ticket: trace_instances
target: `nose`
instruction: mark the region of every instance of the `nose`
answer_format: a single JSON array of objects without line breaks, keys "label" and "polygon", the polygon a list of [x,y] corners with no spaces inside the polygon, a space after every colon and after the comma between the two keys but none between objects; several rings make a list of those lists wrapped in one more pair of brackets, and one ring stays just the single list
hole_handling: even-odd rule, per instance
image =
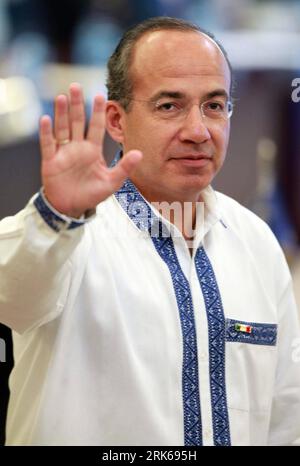
[{"label": "nose", "polygon": [[180,127],[179,137],[182,142],[191,142],[199,144],[211,139],[211,135],[209,130],[206,124],[205,125],[205,120],[198,105],[193,105],[189,110],[182,122],[181,129]]}]

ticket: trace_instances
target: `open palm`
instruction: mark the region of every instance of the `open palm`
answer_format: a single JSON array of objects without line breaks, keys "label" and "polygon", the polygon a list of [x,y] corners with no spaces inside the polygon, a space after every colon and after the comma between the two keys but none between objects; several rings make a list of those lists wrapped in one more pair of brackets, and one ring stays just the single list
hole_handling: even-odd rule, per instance
[{"label": "open palm", "polygon": [[40,142],[42,158],[42,181],[46,197],[53,207],[63,214],[73,217],[80,217],[85,211],[95,208],[97,204],[104,200],[116,191],[141,159],[142,155],[140,151],[128,151],[114,168],[107,167],[103,154],[103,143],[105,132],[105,102],[103,97],[99,95],[95,97],[93,108],[86,137],[84,136],[85,125],[84,101],[80,85],[74,83],[70,87],[70,98],[68,103],[68,96],[61,95],[56,98],[55,107],[54,129],[50,116],[42,116],[40,123]]}]

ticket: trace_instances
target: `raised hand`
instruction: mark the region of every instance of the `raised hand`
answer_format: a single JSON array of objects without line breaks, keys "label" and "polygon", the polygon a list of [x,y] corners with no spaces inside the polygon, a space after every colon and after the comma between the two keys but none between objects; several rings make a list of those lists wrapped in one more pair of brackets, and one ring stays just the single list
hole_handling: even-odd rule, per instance
[{"label": "raised hand", "polygon": [[46,115],[41,118],[40,125],[40,142],[42,158],[41,175],[46,197],[53,207],[60,212],[71,217],[79,218],[86,210],[95,208],[97,204],[104,200],[117,190],[143,157],[140,151],[128,151],[114,168],[108,168],[103,155],[103,142],[105,131],[105,102],[103,96],[96,95],[86,138],[84,134],[85,124],[84,101],[80,84],[70,84],[70,97],[63,95],[58,96],[55,101],[55,107],[54,130],[53,130],[51,118]]}]

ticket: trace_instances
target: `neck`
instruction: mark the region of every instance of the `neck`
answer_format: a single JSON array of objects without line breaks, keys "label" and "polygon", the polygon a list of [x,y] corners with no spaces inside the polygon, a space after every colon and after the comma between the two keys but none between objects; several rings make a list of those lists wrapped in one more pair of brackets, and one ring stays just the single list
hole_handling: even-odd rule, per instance
[{"label": "neck", "polygon": [[168,204],[165,205],[167,206],[164,210],[164,205],[160,212],[160,214],[178,228],[178,229],[182,234],[184,238],[188,241],[192,241],[194,237],[194,233],[196,221],[197,202],[176,202],[178,203],[173,203],[174,207],[168,208]]},{"label": "neck", "polygon": [[138,184],[134,183],[144,197],[164,218],[177,227],[185,239],[190,242],[194,236],[196,223],[197,205],[202,201],[200,192],[191,196],[171,196],[169,193],[167,197],[162,193],[154,193],[140,188]]}]

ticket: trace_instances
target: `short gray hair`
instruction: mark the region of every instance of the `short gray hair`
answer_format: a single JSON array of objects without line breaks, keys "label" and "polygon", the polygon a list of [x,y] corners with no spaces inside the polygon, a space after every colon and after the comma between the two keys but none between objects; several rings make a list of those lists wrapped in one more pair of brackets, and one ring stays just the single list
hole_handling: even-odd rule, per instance
[{"label": "short gray hair", "polygon": [[133,96],[133,81],[130,75],[130,68],[132,61],[132,54],[134,46],[141,37],[148,32],[162,30],[176,30],[184,32],[199,32],[203,33],[212,39],[220,49],[224,56],[230,69],[231,77],[231,86],[230,93],[232,90],[232,67],[230,63],[226,52],[222,45],[216,40],[213,34],[186,20],[164,16],[147,19],[126,31],[119,42],[115,50],[108,61],[108,74],[107,79],[108,99],[118,101],[127,112]]}]

